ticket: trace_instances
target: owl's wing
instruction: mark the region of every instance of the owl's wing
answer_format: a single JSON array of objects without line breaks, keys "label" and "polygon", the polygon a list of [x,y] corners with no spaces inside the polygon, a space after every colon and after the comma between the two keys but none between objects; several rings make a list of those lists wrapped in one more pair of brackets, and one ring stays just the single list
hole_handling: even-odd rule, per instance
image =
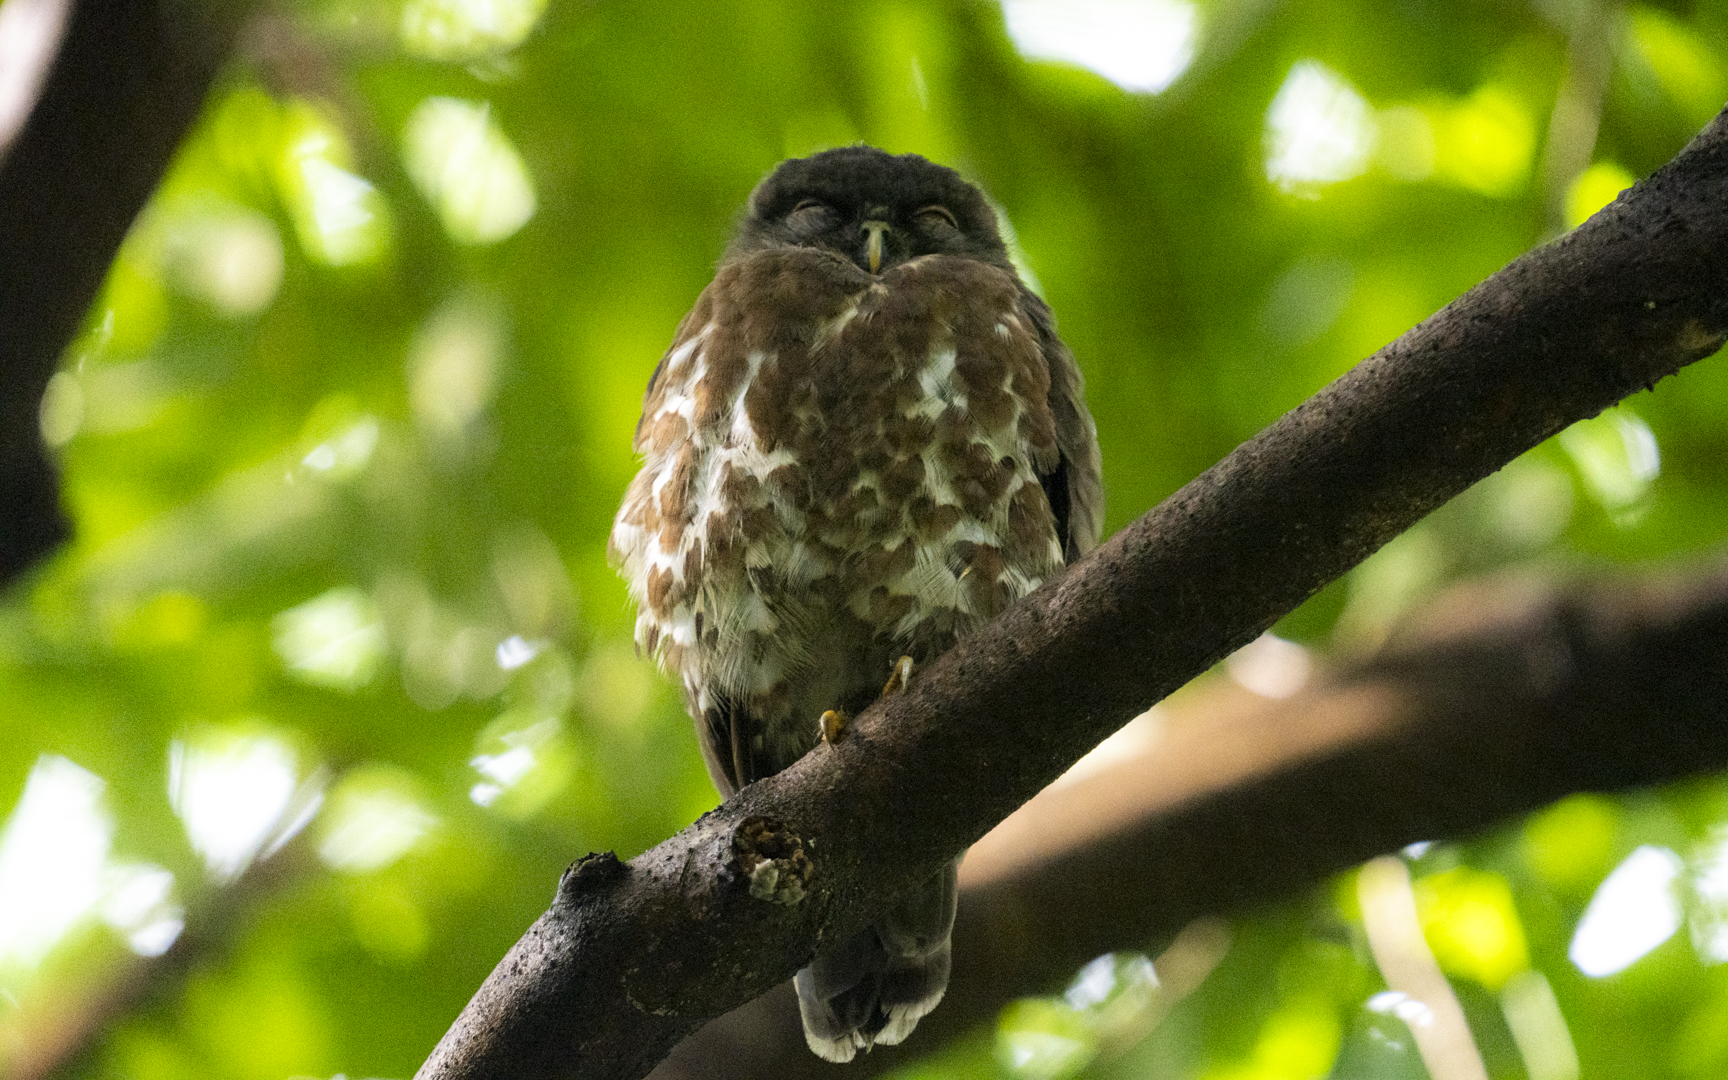
[{"label": "owl's wing", "polygon": [[1103,495],[1096,427],[1085,404],[1082,375],[1070,351],[1057,335],[1053,313],[1041,299],[1023,288],[1022,305],[1036,326],[1050,378],[1048,401],[1053,415],[1059,457],[1054,468],[1038,477],[1054,512],[1066,562],[1071,564],[1094,548],[1101,535]]}]

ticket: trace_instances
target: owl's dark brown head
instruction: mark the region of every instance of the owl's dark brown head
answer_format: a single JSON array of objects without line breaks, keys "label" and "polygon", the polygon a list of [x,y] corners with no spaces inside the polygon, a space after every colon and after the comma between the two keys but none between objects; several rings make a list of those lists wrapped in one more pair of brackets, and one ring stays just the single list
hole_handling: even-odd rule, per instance
[{"label": "owl's dark brown head", "polygon": [[873,274],[922,255],[943,254],[964,256],[1013,270],[995,215],[982,193],[955,171],[915,154],[893,155],[868,146],[850,146],[783,162],[752,192],[745,217],[728,257],[784,245],[818,247],[835,251]]}]

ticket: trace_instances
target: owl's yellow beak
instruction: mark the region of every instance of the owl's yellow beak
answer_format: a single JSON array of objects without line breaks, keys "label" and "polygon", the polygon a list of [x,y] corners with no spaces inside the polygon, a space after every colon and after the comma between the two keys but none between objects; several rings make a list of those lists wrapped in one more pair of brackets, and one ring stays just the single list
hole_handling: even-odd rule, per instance
[{"label": "owl's yellow beak", "polygon": [[866,253],[870,271],[873,275],[879,272],[883,251],[883,233],[890,228],[885,221],[871,220],[863,223],[861,228],[869,234],[866,244]]}]

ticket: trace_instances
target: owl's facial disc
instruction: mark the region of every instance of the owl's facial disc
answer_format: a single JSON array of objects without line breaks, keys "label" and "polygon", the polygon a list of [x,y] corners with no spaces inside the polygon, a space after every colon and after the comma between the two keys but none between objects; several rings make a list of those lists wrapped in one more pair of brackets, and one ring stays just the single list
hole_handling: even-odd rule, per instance
[{"label": "owl's facial disc", "polygon": [[860,231],[868,234],[865,246],[865,254],[869,271],[873,274],[879,273],[881,265],[884,245],[883,234],[892,228],[884,220],[866,220],[861,226]]}]

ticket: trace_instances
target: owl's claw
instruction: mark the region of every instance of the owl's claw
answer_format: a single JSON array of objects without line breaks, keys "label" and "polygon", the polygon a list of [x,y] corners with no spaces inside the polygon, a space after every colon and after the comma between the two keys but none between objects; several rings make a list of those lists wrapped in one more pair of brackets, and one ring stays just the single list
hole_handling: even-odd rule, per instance
[{"label": "owl's claw", "polygon": [[914,660],[909,656],[902,655],[893,665],[892,672],[880,695],[886,697],[892,694],[905,691],[912,676],[914,668]]},{"label": "owl's claw", "polygon": [[826,710],[819,719],[819,734],[822,742],[830,744],[834,744],[840,741],[845,735],[849,719],[845,713],[838,710]]}]

